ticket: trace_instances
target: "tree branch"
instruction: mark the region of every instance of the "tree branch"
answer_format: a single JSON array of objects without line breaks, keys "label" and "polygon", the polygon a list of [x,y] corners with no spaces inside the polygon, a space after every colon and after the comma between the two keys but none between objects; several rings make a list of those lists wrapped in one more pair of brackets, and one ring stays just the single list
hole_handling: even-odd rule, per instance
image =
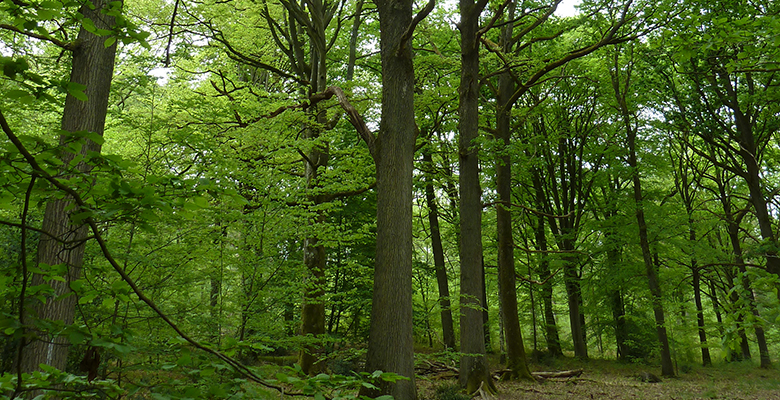
[{"label": "tree branch", "polygon": [[429,0],[425,7],[417,14],[415,16],[401,38],[399,47],[395,54],[399,54],[403,52],[410,41],[416,27],[433,9],[435,5],[435,0]]},{"label": "tree branch", "polygon": [[65,50],[70,51],[74,51],[78,44],[78,41],[70,42],[65,42],[51,37],[47,35],[43,35],[32,32],[22,30],[12,25],[4,24],[0,24],[0,29],[12,31],[26,36],[45,41],[49,42]]}]

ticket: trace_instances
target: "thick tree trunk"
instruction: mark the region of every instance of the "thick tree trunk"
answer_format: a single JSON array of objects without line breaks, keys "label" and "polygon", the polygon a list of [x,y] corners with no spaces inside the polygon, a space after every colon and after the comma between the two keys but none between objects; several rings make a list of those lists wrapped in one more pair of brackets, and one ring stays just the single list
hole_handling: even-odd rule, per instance
[{"label": "thick tree trunk", "polygon": [[[72,207],[72,199],[64,198],[47,202],[42,229],[53,236],[41,235],[36,262],[52,266],[62,264],[66,266],[65,281],[49,280],[40,275],[34,275],[30,285],[50,284],[55,295],[45,303],[32,304],[36,318],[61,321],[66,325],[73,324],[77,296],[62,297],[70,292],[70,283],[80,278],[87,230],[86,225],[75,225],[70,222],[71,215],[81,210]],[[97,36],[82,28],[79,33],[73,57],[70,82],[86,85],[86,101],[78,100],[70,94],[66,97],[61,126],[63,131],[69,132],[88,131],[103,135],[116,51],[116,43],[106,48],[104,44],[106,38]],[[69,345],[66,338],[54,336],[51,332],[37,332],[38,338],[27,345],[22,358],[22,370],[28,372],[37,371],[39,364],[45,364],[61,370],[65,369]],[[115,23],[115,18],[100,12],[109,2],[105,0],[93,0],[94,9],[84,6],[79,10],[86,18],[90,18],[98,29],[110,29]],[[63,172],[67,174],[73,169],[82,174],[89,174],[92,167],[82,162],[70,166],[75,154],[64,152],[62,156]],[[88,140],[81,150],[82,155],[92,152],[100,152],[101,146]],[[61,145],[71,139],[66,134],[60,137]]]},{"label": "thick tree trunk", "polygon": [[414,101],[414,76],[410,38],[404,38],[405,32],[412,26],[412,0],[376,0],[380,24],[380,48],[382,63],[382,106],[380,128],[375,157],[377,172],[377,236],[372,309],[366,367],[367,371],[379,370],[397,373],[410,379],[393,382],[377,382],[379,392],[363,388],[360,394],[374,397],[381,394],[391,394],[396,400],[414,400],[416,396],[414,373],[412,301],[412,177],[415,140]]},{"label": "thick tree trunk", "polygon": [[[439,294],[439,304],[441,311],[441,318],[443,337],[443,341],[445,348],[455,350],[455,339],[447,272],[445,262],[438,215],[438,206],[436,200],[432,179],[429,175],[426,181],[425,192],[427,205],[429,210],[428,217],[431,234],[431,242]],[[430,166],[432,166],[432,157],[430,151],[426,149],[423,152],[423,161]]]},{"label": "thick tree trunk", "polygon": [[478,135],[479,67],[479,44],[477,34],[481,10],[473,0],[460,0],[461,68],[461,80],[459,90],[459,180],[461,200],[460,207],[460,247],[461,289],[460,293],[461,315],[460,331],[461,335],[461,360],[459,381],[468,393],[474,393],[483,383],[488,392],[495,393],[496,389],[487,364],[482,306],[484,275],[482,271],[482,243],[481,230],[482,210],[478,152],[474,141]]}]

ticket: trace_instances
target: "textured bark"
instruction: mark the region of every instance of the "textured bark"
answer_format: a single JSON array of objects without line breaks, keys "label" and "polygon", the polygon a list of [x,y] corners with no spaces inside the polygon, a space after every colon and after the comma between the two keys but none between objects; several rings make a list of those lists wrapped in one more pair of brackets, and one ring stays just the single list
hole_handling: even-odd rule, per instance
[{"label": "textured bark", "polygon": [[[31,285],[49,284],[55,292],[44,304],[36,302],[32,304],[33,314],[41,319],[62,321],[65,325],[73,324],[77,296],[62,297],[70,292],[70,283],[80,278],[83,263],[84,243],[87,236],[87,226],[70,223],[71,215],[79,212],[79,208],[72,208],[72,199],[66,198],[49,201],[46,206],[42,227],[43,231],[52,234],[56,239],[42,234],[38,247],[37,262],[49,265],[65,264],[66,268],[65,281],[44,280],[42,275],[33,275]],[[88,131],[103,135],[117,44],[105,48],[104,43],[106,38],[93,35],[82,28],[79,33],[73,57],[70,81],[86,86],[87,101],[80,101],[69,94],[66,98],[61,127],[66,132]],[[69,344],[66,338],[53,336],[50,332],[36,332],[38,337],[25,348],[22,363],[22,370],[28,372],[37,370],[39,364],[45,364],[63,370],[66,365]],[[95,9],[84,6],[79,11],[86,17],[92,19],[97,29],[111,29],[116,18],[100,13],[109,1],[94,0]],[[73,169],[82,174],[89,174],[92,167],[82,162],[71,166],[75,154],[63,152],[61,157],[64,164],[62,170],[66,175]],[[100,152],[101,146],[88,140],[79,153],[85,155],[91,152]],[[59,138],[63,145],[69,138],[65,134]]]},{"label": "textured bark", "polygon": [[[438,205],[436,201],[432,179],[429,174],[426,179],[425,191],[426,201],[429,210],[428,217],[431,234],[431,242],[438,289],[439,293],[439,302],[443,336],[443,341],[445,348],[455,350],[455,338],[448,279],[440,230],[438,212]],[[426,149],[423,152],[423,161],[430,166],[432,165],[432,157],[430,151]]]},{"label": "textured bark", "polygon": [[486,3],[477,4],[472,0],[460,0],[461,70],[461,79],[459,89],[459,182],[461,199],[460,206],[460,242],[461,320],[460,325],[462,354],[459,380],[469,393],[473,393],[483,384],[484,389],[492,393],[497,392],[487,365],[482,304],[484,277],[482,266],[482,244],[481,229],[482,211],[478,153],[474,140],[478,137],[479,65],[479,44],[477,34],[480,14]]},{"label": "textured bark", "polygon": [[372,309],[366,367],[367,371],[379,370],[397,373],[410,379],[394,382],[377,382],[378,391],[361,388],[361,394],[375,397],[381,394],[388,394],[399,400],[415,400],[412,304],[412,177],[415,136],[414,105],[413,101],[414,85],[414,76],[410,38],[405,36],[406,31],[412,28],[412,0],[376,0],[380,24],[380,48],[382,64],[382,105],[380,127],[375,160],[377,171],[377,236]]}]

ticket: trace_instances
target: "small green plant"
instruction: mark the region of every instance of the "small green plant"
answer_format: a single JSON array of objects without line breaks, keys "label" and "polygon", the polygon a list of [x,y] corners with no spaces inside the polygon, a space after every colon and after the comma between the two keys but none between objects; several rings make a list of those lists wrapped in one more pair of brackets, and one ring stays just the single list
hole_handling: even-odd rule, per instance
[{"label": "small green plant", "polygon": [[436,400],[469,400],[471,397],[464,393],[459,385],[454,383],[446,383],[437,387],[434,398]]}]

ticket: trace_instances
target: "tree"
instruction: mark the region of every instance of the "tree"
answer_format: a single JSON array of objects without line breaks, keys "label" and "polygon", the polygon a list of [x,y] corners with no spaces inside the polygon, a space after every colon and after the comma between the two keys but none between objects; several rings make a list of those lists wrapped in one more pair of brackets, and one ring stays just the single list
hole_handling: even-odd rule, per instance
[{"label": "tree", "polygon": [[[106,116],[117,45],[115,39],[108,43],[106,37],[97,36],[95,29],[114,30],[117,15],[121,10],[121,3],[96,0],[93,7],[84,4],[78,11],[93,23],[94,27],[82,26],[71,50],[73,55],[70,78],[70,87],[84,88],[83,95],[74,90],[67,95],[62,117],[60,144],[67,149],[80,132],[89,132],[88,139],[78,151],[64,151],[61,157],[62,165],[60,173],[90,182],[89,174],[93,167],[83,158],[100,152]],[[53,301],[32,303],[30,316],[41,320],[60,321],[67,326],[73,323],[77,297],[70,295],[70,283],[79,279],[84,259],[84,248],[87,237],[87,227],[80,222],[77,214],[90,211],[74,207],[73,200],[66,197],[51,200],[47,203],[42,226],[47,235],[42,235],[38,247],[37,262],[44,266],[63,266],[63,280],[50,280]],[[25,355],[21,357],[22,371],[37,371],[41,363],[61,370],[65,369],[69,343],[67,338],[39,331],[23,350]],[[34,286],[44,284],[44,276],[36,273],[30,284]]]},{"label": "tree", "polygon": [[459,184],[461,200],[460,205],[460,276],[461,288],[460,292],[461,318],[460,322],[461,352],[465,354],[461,358],[459,382],[471,394],[482,386],[490,393],[495,393],[496,389],[489,371],[485,353],[485,342],[482,307],[484,283],[482,244],[482,213],[481,192],[479,178],[479,166],[478,145],[474,142],[479,133],[479,91],[480,87],[479,64],[479,16],[487,4],[487,0],[460,0],[461,76],[459,91],[458,125],[459,141]]},{"label": "tree", "polygon": [[416,130],[414,115],[414,75],[411,40],[416,25],[433,9],[434,1],[429,2],[422,11],[412,18],[412,2],[408,0],[381,0],[376,2],[379,13],[380,31],[380,50],[382,62],[382,104],[380,130],[375,146],[369,143],[377,168],[377,240],[370,333],[366,365],[368,371],[380,370],[399,374],[407,379],[394,382],[382,382],[378,391],[362,389],[363,394],[389,394],[400,400],[414,400],[416,396],[414,376],[412,300],[412,177]]},{"label": "tree", "polygon": [[640,172],[638,167],[636,142],[638,130],[638,115],[630,108],[628,103],[632,79],[632,73],[634,65],[634,48],[629,46],[625,68],[625,75],[621,76],[622,69],[620,64],[619,51],[614,53],[614,63],[610,71],[611,80],[619,112],[619,116],[627,135],[626,140],[628,151],[628,165],[632,170],[633,195],[635,206],[635,215],[639,231],[639,240],[652,301],[655,319],[657,335],[661,349],[662,376],[675,376],[666,328],[664,310],[662,302],[662,293],[656,270],[657,266],[653,259],[648,238],[647,225],[645,218]]}]

